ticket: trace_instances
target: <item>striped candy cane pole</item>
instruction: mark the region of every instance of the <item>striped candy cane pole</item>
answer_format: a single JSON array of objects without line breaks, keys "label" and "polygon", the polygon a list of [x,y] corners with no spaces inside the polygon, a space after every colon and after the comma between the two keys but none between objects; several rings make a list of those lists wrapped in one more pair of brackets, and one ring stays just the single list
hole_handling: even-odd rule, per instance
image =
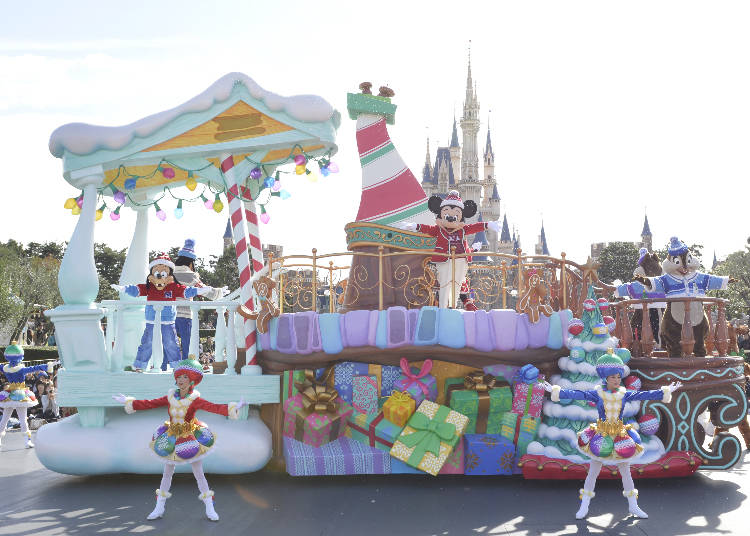
[{"label": "striped candy cane pole", "polygon": [[[248,251],[247,231],[243,214],[243,206],[239,196],[239,188],[237,179],[234,169],[234,162],[231,154],[222,154],[220,158],[222,171],[226,177],[228,188],[227,197],[228,197],[233,239],[234,242],[240,281],[240,298],[246,307],[254,310],[250,281],[252,273]],[[244,318],[244,329],[246,353],[248,364],[256,365],[255,348],[257,335],[255,321]],[[228,336],[235,336],[231,332]],[[249,363],[251,356],[253,362]]]},{"label": "striped candy cane pole", "polygon": [[[253,274],[259,272],[264,266],[264,262],[259,232],[257,209],[250,192],[247,188],[242,187],[242,192],[244,200],[245,214],[249,236],[249,253],[251,264],[251,270]],[[257,365],[256,348],[254,342],[252,346],[247,346],[246,353],[246,363],[249,365]],[[253,331],[254,338],[256,336],[255,331]],[[255,321],[251,321],[255,326]]]}]

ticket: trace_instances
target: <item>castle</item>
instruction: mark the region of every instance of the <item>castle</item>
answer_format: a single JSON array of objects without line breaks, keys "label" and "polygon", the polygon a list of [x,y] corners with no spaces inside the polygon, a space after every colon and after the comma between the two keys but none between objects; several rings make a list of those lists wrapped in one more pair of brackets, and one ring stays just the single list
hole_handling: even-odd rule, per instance
[{"label": "castle", "polygon": [[[472,80],[471,69],[471,61],[469,57],[465,99],[463,105],[463,114],[460,120],[463,142],[459,146],[457,126],[455,118],[449,147],[438,147],[434,163],[431,163],[429,139],[427,141],[427,151],[421,185],[427,195],[444,195],[450,190],[455,189],[459,191],[462,199],[476,201],[479,208],[477,215],[468,221],[495,221],[500,219],[500,201],[494,168],[495,156],[492,147],[489,125],[483,155],[483,172],[480,174],[478,152],[478,136],[480,128],[479,110],[480,106],[477,96],[476,85]],[[489,230],[476,236],[475,241],[483,242],[482,251],[501,253],[515,253],[516,248],[520,248],[520,236],[514,231],[511,237],[506,213],[500,234]],[[483,260],[480,256],[475,260]]]}]

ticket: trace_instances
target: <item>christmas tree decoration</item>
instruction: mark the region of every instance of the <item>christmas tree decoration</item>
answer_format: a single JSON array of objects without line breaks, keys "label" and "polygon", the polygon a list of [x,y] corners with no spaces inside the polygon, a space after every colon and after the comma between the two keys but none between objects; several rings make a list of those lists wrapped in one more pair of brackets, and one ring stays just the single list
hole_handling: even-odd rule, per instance
[{"label": "christmas tree decoration", "polygon": [[116,207],[114,211],[110,213],[110,216],[111,220],[116,221],[120,219],[120,211],[121,207],[119,206],[117,207]]},{"label": "christmas tree decoration", "polygon": [[576,336],[580,334],[584,330],[584,324],[580,319],[574,318],[569,322],[568,330],[571,335]]},{"label": "christmas tree decoration", "polygon": [[583,305],[584,310],[589,312],[594,310],[597,307],[596,302],[593,298],[588,298],[584,300]]},{"label": "christmas tree decoration", "polygon": [[305,169],[305,172],[309,181],[315,183],[318,179],[318,175],[307,169]]},{"label": "christmas tree decoration", "polygon": [[159,207],[158,203],[154,202],[154,208],[156,211],[156,215],[159,220],[164,221],[165,221],[166,217],[166,213]]},{"label": "christmas tree decoration", "polygon": [[597,299],[597,304],[602,313],[603,315],[609,307],[610,306],[609,301],[605,298],[602,297]]},{"label": "christmas tree decoration", "polygon": [[218,192],[215,196],[215,199],[213,203],[213,210],[217,213],[221,213],[222,209],[223,210],[224,206],[220,198],[220,194]]},{"label": "christmas tree decoration", "polygon": [[178,202],[177,206],[174,211],[174,215],[176,219],[178,219],[182,218],[184,214],[182,206],[182,200],[181,198]]}]

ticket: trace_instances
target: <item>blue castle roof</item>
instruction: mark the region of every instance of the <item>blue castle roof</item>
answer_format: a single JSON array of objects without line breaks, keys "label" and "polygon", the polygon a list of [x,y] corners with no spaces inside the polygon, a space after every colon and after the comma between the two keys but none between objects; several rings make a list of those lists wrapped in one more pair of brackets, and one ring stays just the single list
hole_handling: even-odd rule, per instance
[{"label": "blue castle roof", "polygon": [[457,127],[456,120],[454,117],[454,120],[451,139],[450,147],[459,147],[457,131]]},{"label": "blue castle roof", "polygon": [[224,235],[223,236],[224,239],[228,238],[232,238],[232,230],[231,226],[230,219],[228,219]]},{"label": "blue castle roof", "polygon": [[456,183],[450,157],[450,149],[446,147],[440,147],[437,151],[435,163],[433,167],[432,182],[434,184],[438,184],[439,167],[444,164],[448,166],[448,183],[449,187],[455,186]]},{"label": "blue castle roof", "polygon": [[642,236],[652,236],[652,235],[648,221],[647,215],[646,214],[644,221],[643,229],[641,235]]},{"label": "blue castle roof", "polygon": [[541,232],[540,239],[541,237],[542,249],[542,254],[545,255],[550,255],[549,250],[547,244],[543,223],[542,222]]},{"label": "blue castle roof", "polygon": [[[507,215],[506,213],[503,220],[503,224],[501,232],[500,239],[503,242],[510,242],[511,238],[507,219]],[[515,242],[515,237],[513,239]]]}]

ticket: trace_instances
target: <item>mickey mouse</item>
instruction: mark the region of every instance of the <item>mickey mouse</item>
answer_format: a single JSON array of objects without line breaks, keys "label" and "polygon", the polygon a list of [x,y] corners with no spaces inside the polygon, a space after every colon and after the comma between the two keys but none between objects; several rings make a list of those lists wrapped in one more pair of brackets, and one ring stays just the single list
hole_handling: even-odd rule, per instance
[{"label": "mickey mouse", "polygon": [[[203,295],[214,291],[213,287],[204,286],[200,287],[184,286],[174,281],[174,264],[166,253],[162,253],[149,263],[150,272],[145,284],[121,286],[112,284],[111,287],[132,297],[146,296],[148,301],[173,301],[177,298],[192,298],[198,295]],[[176,341],[175,320],[175,308],[171,306],[164,306],[161,312],[161,332],[164,356],[173,369],[182,358]],[[146,305],[145,311],[146,325],[134,363],[133,368],[138,372],[142,372],[147,366],[152,353],[153,331],[155,319],[155,310],[152,305]]]},{"label": "mickey mouse", "polygon": [[[471,235],[489,229],[495,232],[500,232],[500,226],[498,222],[478,222],[470,224],[466,224],[465,220],[474,216],[477,211],[477,205],[473,200],[462,201],[458,191],[452,189],[444,199],[437,195],[431,196],[428,201],[428,209],[436,215],[436,226],[412,223],[404,223],[397,225],[401,229],[420,232],[436,237],[435,253],[430,260],[435,263],[437,270],[437,278],[440,285],[439,304],[440,308],[456,306],[456,299],[459,295],[461,285],[466,277],[468,270],[468,263],[472,260],[470,256],[455,258],[455,274],[451,274],[451,265],[450,258],[451,248],[455,247],[455,253],[459,255],[470,253],[472,249],[466,239],[466,235]],[[451,281],[453,285],[453,289],[451,294]]]}]

